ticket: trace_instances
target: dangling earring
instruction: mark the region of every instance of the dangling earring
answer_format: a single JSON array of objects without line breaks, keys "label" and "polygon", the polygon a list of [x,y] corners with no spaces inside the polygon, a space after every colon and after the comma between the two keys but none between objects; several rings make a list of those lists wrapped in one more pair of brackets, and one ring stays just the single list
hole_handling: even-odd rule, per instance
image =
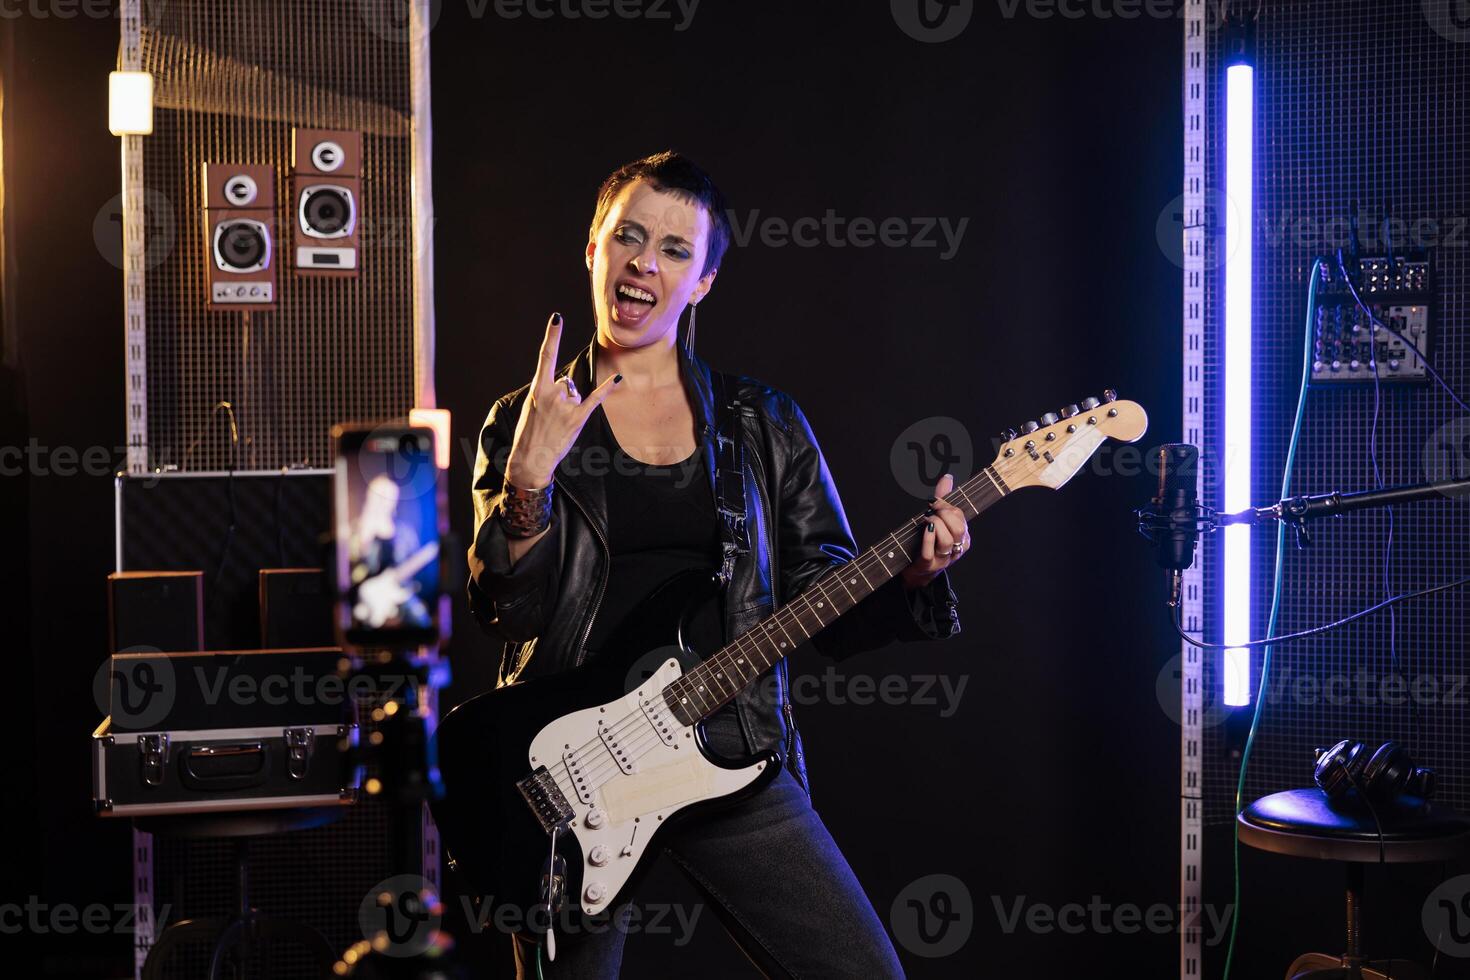
[{"label": "dangling earring", "polygon": [[688,326],[686,336],[686,350],[692,354],[694,347],[695,339],[696,319],[697,303],[691,303],[689,306],[689,313]]}]

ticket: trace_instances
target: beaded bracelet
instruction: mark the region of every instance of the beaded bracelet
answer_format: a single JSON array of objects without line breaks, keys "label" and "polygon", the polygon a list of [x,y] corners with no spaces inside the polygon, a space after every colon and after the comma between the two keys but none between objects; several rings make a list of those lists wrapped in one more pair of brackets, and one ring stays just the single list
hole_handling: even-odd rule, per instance
[{"label": "beaded bracelet", "polygon": [[504,500],[501,516],[502,523],[507,535],[517,538],[530,538],[544,531],[550,523],[554,482],[543,488],[524,489],[514,486],[507,480],[504,484]]}]

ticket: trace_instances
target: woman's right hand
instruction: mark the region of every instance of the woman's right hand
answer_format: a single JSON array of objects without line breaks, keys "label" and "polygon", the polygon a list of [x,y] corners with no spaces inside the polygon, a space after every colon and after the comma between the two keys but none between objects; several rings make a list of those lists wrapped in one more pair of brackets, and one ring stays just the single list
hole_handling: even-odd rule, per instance
[{"label": "woman's right hand", "polygon": [[621,380],[620,374],[608,379],[584,397],[572,389],[569,381],[556,381],[557,356],[563,323],[560,313],[554,313],[549,319],[541,348],[538,366],[520,414],[506,466],[506,481],[519,488],[529,489],[546,487],[551,484],[556,467],[565,456],[595,409]]}]

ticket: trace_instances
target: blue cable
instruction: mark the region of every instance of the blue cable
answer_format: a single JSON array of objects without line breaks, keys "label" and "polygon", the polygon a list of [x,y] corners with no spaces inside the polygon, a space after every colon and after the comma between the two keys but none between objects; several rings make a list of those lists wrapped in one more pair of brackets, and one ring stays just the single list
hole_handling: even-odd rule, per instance
[{"label": "blue cable", "polygon": [[[1285,462],[1279,499],[1285,500],[1290,497],[1291,476],[1302,430],[1312,358],[1315,303],[1321,260],[1315,259],[1310,274],[1304,342],[1302,374],[1295,416]],[[1267,689],[1267,680],[1273,647],[1263,647],[1262,665],[1251,724],[1243,751],[1236,791],[1235,812],[1237,818],[1242,811],[1247,768],[1260,723]],[[1283,587],[1286,523],[1278,521],[1276,542],[1273,593],[1266,636],[1274,636],[1277,628]],[[1235,950],[1241,907],[1239,824],[1238,819],[1233,822],[1234,913],[1224,970],[1224,980],[1228,980]]]}]

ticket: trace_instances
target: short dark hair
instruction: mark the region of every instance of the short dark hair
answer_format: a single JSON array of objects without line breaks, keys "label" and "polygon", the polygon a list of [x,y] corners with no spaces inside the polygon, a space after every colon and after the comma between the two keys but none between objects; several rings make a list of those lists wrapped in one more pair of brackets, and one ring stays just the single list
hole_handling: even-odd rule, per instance
[{"label": "short dark hair", "polygon": [[710,233],[705,263],[700,278],[718,268],[731,239],[731,227],[725,198],[708,174],[687,157],[673,150],[665,150],[623,165],[607,177],[600,187],[590,233],[594,239],[615,199],[624,187],[640,179],[648,182],[656,189],[699,204],[706,210],[710,220]]}]

